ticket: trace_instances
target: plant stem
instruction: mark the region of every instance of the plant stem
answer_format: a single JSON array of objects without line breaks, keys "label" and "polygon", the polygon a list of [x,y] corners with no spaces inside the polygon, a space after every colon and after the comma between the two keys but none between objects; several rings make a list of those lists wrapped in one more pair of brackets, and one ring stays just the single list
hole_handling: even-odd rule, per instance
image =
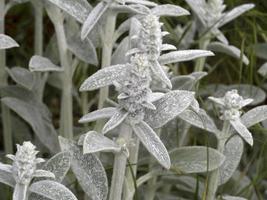
[{"label": "plant stem", "polygon": [[24,185],[17,183],[15,186],[13,194],[13,200],[27,200],[27,192],[28,186],[26,185]]},{"label": "plant stem", "polygon": [[[207,47],[210,43],[211,38],[209,34],[206,35],[208,36],[203,36],[200,40],[199,44],[199,48],[202,50],[207,50]],[[197,59],[194,71],[196,72],[197,71],[203,71],[204,69],[205,64],[206,60],[206,57],[201,57],[203,58],[199,58]]]},{"label": "plant stem", "polygon": [[[111,11],[109,11],[106,21],[104,29],[104,35],[102,38],[102,56],[101,67],[102,69],[106,67],[111,65],[111,61],[113,46],[113,39],[116,26],[116,24],[117,14]],[[100,89],[98,105],[98,109],[102,109],[104,105],[105,100],[108,98],[109,93],[109,89],[108,87],[104,87]],[[104,123],[103,120],[98,120],[96,124],[96,131],[100,131],[102,128]]]},{"label": "plant stem", "polygon": [[[6,154],[12,154],[13,152],[12,130],[11,125],[11,114],[9,109],[2,103],[1,102],[2,118],[3,133],[4,141],[4,147]],[[0,86],[3,87],[7,86],[7,75],[5,70],[6,64],[6,55],[5,50],[0,50]],[[0,0],[0,33],[3,34],[5,33],[5,0]]]},{"label": "plant stem", "polygon": [[[210,176],[209,178],[207,192],[206,200],[212,200],[216,199],[216,192],[218,187],[219,181],[219,176],[220,174],[219,169],[215,169],[217,170],[212,171]],[[217,150],[221,153],[223,154],[224,150],[225,144],[226,143],[230,127],[230,123],[228,121],[224,121],[224,123],[222,133],[222,137],[220,138],[218,138]]]},{"label": "plant stem", "polygon": [[[125,174],[126,167],[127,161],[127,157],[125,153],[126,152],[120,152],[115,155],[113,170],[112,180],[110,192],[109,200],[121,200],[122,196],[122,192]],[[132,132],[132,128],[128,125],[124,123],[123,123],[121,127],[119,137],[118,139],[120,140],[124,140],[125,143],[128,144],[131,138]]]}]

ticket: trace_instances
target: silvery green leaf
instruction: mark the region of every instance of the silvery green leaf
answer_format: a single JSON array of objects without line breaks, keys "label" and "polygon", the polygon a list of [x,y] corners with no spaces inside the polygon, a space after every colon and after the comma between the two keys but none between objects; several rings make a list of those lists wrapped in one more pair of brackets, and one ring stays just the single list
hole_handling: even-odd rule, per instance
[{"label": "silvery green leaf", "polygon": [[135,4],[139,4],[151,7],[157,6],[157,4],[153,2],[146,0],[127,0],[124,2],[131,4],[131,3]]},{"label": "silvery green leaf", "polygon": [[86,123],[98,120],[99,119],[109,118],[113,116],[117,109],[113,107],[107,107],[109,108],[105,108],[98,110],[92,112],[87,114],[84,116],[79,120],[79,123]]},{"label": "silvery green leaf", "polygon": [[222,200],[248,200],[246,198],[235,196],[223,195],[222,198]]},{"label": "silvery green leaf", "polygon": [[109,5],[108,3],[101,1],[101,2],[97,4],[89,14],[87,18],[83,24],[81,32],[81,38],[83,41],[92,30],[106,10],[108,9]]},{"label": "silvery green leaf", "polygon": [[245,55],[241,55],[241,51],[237,48],[235,46],[229,45],[219,42],[213,42],[208,45],[208,49],[214,52],[217,52],[224,53],[235,58],[240,59],[242,56],[243,63],[246,65],[250,64],[248,59]]},{"label": "silvery green leaf", "polygon": [[267,106],[265,105],[261,106],[259,106],[250,110],[243,115],[242,114],[241,120],[244,125],[248,128],[267,119]]},{"label": "silvery green leaf", "polygon": [[234,120],[230,120],[230,122],[233,127],[238,133],[246,142],[252,146],[253,146],[253,139],[252,135],[249,131],[244,124],[243,125],[240,119],[236,119]]},{"label": "silvery green leaf", "polygon": [[115,128],[123,122],[128,115],[128,112],[126,112],[122,110],[117,110],[112,116],[109,120],[104,126],[102,131],[104,134],[111,130]]},{"label": "silvery green leaf", "polygon": [[87,154],[83,155],[82,150],[75,144],[71,141],[61,137],[59,137],[61,149],[64,151],[68,151],[71,153],[72,157],[71,167],[73,172],[78,180],[79,183],[82,188],[87,195],[91,198],[95,200],[104,200],[107,198],[108,190],[108,184],[106,175],[105,170],[97,156],[93,154]]},{"label": "silvery green leaf", "polygon": [[194,77],[196,81],[198,81],[202,79],[204,77],[208,75],[208,73],[207,72],[203,72],[199,71],[200,72],[194,72],[190,74],[190,75]]},{"label": "silvery green leaf", "polygon": [[57,71],[63,71],[63,68],[60,67],[54,64],[47,58],[40,56],[36,55],[32,57],[29,64],[29,70],[32,72],[40,72]]},{"label": "silvery green leaf", "polygon": [[194,112],[193,110],[187,109],[184,112],[179,115],[179,119],[180,118],[185,121],[192,125],[205,130],[209,132],[217,134],[219,131],[216,126],[213,120],[209,117],[205,111],[206,110],[200,109],[198,113]]},{"label": "silvery green leaf", "polygon": [[125,56],[125,51],[126,53],[129,49],[129,46],[130,42],[128,37],[127,37],[123,39],[118,46],[114,52],[112,56],[112,59],[111,64],[114,65],[121,64],[125,64],[127,61],[127,56]]},{"label": "silvery green leaf", "polygon": [[120,152],[121,150],[121,148],[117,143],[110,139],[104,136],[103,134],[95,132],[96,131],[89,131],[86,135],[83,142],[83,154],[93,153],[100,152]]},{"label": "silvery green leaf", "polygon": [[165,83],[171,90],[172,86],[170,79],[167,76],[165,71],[164,71],[162,66],[158,63],[160,62],[154,61],[156,62],[151,63],[151,68],[153,73],[164,83]]},{"label": "silvery green leaf", "polygon": [[28,70],[24,68],[20,67],[14,67],[10,69],[8,68],[6,68],[6,70],[11,78],[17,83],[30,90],[33,88],[34,83],[35,79],[33,73],[32,73]]},{"label": "silvery green leaf", "polygon": [[4,164],[0,162],[0,170],[3,171],[7,172],[8,173],[12,173],[12,166],[7,164]]},{"label": "silvery green leaf", "polygon": [[114,81],[118,81],[124,78],[123,76],[125,75],[127,70],[127,66],[123,64],[119,64],[121,65],[116,65],[104,68],[98,71],[94,74],[92,75],[83,82],[80,88],[80,91],[90,91],[103,87],[113,84]]},{"label": "silvery green leaf", "polygon": [[219,172],[220,174],[219,185],[221,185],[225,183],[232,177],[238,166],[240,162],[244,148],[244,144],[243,141],[240,136],[236,135],[232,136],[225,145],[224,151],[223,153],[225,157],[225,160],[221,166],[220,165]]},{"label": "silvery green leaf", "polygon": [[62,181],[67,173],[70,167],[71,160],[71,156],[69,152],[60,152],[48,160],[42,167],[42,169],[52,172],[55,176],[55,180],[58,182],[62,182]]},{"label": "silvery green leaf", "polygon": [[229,43],[227,39],[223,33],[217,28],[216,29],[215,27],[211,29],[212,34],[221,42],[222,42],[222,43],[227,45]]},{"label": "silvery green leaf", "polygon": [[7,49],[15,47],[19,47],[19,46],[16,41],[15,41],[10,37],[4,34],[0,34],[0,50],[3,49]]},{"label": "silvery green leaf", "polygon": [[75,196],[68,188],[61,184],[60,183],[48,180],[42,180],[44,181],[39,181],[34,183],[29,187],[29,191],[48,198],[52,200],[77,200],[77,198]]},{"label": "silvery green leaf", "polygon": [[145,119],[146,121],[151,127],[156,128],[162,127],[164,125],[168,122],[176,117],[184,111],[188,107],[189,107],[192,102],[194,98],[194,92],[185,91],[179,90],[174,91],[171,91],[166,94],[159,100],[153,103],[156,106],[157,110],[147,110],[146,113]]},{"label": "silvery green leaf", "polygon": [[197,58],[209,56],[213,56],[214,55],[211,51],[201,50],[183,50],[179,51],[176,51],[161,55],[159,59],[160,64],[164,65],[167,64],[180,62],[189,61]]},{"label": "silvery green leaf", "polygon": [[33,176],[38,178],[43,177],[55,179],[55,176],[52,172],[44,170],[37,169],[34,173]]},{"label": "silvery green leaf", "polygon": [[142,143],[146,148],[157,160],[161,165],[167,169],[169,169],[171,165],[170,160],[170,158],[167,150],[156,133],[154,131],[148,124],[142,121],[141,122],[132,126],[133,129],[135,134],[136,134]]},{"label": "silvery green leaf", "polygon": [[199,20],[200,20],[203,25],[206,25],[205,18],[206,14],[205,5],[206,2],[202,0],[185,0],[186,2],[197,16]]},{"label": "silvery green leaf", "polygon": [[94,45],[89,38],[87,38],[83,41],[82,42],[79,36],[79,35],[76,34],[71,37],[67,37],[67,41],[69,50],[76,56],[81,60],[87,63],[95,65],[98,65],[98,60],[96,50]]},{"label": "silvery green leaf", "polygon": [[226,15],[223,16],[223,21],[222,19],[220,23],[219,22],[219,26],[222,26],[226,24],[243,14],[243,13],[248,11],[249,10],[250,10],[256,6],[253,4],[244,4],[236,7],[230,11],[224,14]]},{"label": "silvery green leaf", "polygon": [[152,14],[159,16],[176,16],[176,17],[185,15],[189,15],[190,13],[186,10],[183,8],[179,6],[169,4],[165,4],[163,5],[159,5],[151,9]]},{"label": "silvery green leaf", "polygon": [[267,60],[267,43],[258,43],[254,45],[253,48],[257,57]]},{"label": "silvery green leaf", "polygon": [[177,50],[177,48],[173,45],[167,44],[163,44],[161,48],[161,51],[166,51],[173,50]]},{"label": "silvery green leaf", "polygon": [[150,94],[148,98],[148,101],[152,103],[159,100],[164,97],[165,94],[163,93],[158,92],[154,92]]},{"label": "silvery green leaf", "polygon": [[141,14],[146,15],[144,14],[149,14],[150,10],[146,7],[141,5],[134,4],[126,5],[117,5],[115,4],[110,6],[110,10],[111,8],[113,12],[118,13],[128,13],[137,14]]},{"label": "silvery green leaf", "polygon": [[13,174],[9,172],[8,173],[5,169],[4,171],[0,169],[0,183],[3,183],[11,187],[14,187],[16,183],[13,177]]},{"label": "silvery green leaf", "polygon": [[258,71],[258,73],[262,75],[264,77],[266,77],[267,75],[267,63],[264,63],[260,68]]},{"label": "silvery green leaf", "polygon": [[195,78],[190,75],[182,75],[175,77],[171,79],[172,85],[173,85],[173,89],[180,90],[192,90],[193,87],[195,82]]},{"label": "silvery green leaf", "polygon": [[208,98],[209,100],[221,106],[224,106],[225,105],[224,100],[223,98],[209,97]]},{"label": "silvery green leaf", "polygon": [[119,38],[125,33],[130,30],[131,22],[132,19],[136,19],[135,18],[132,18],[128,19],[122,22],[116,30],[115,29],[114,36],[114,41],[117,41],[118,37]]},{"label": "silvery green leaf", "polygon": [[47,0],[50,2],[54,4],[69,14],[82,24],[86,19],[90,12],[92,8],[90,4],[85,0],[74,0],[76,1],[70,0]]},{"label": "silvery green leaf", "polygon": [[174,169],[183,173],[201,173],[211,171],[216,169],[221,166],[224,161],[225,157],[225,156],[215,149],[207,147],[201,146],[193,146],[189,147],[183,147],[177,148],[171,151],[170,154],[171,162],[172,164],[171,169]]},{"label": "silvery green leaf", "polygon": [[200,111],[200,107],[198,101],[195,99],[194,98],[190,106],[190,107],[192,110],[193,111],[197,113]]}]

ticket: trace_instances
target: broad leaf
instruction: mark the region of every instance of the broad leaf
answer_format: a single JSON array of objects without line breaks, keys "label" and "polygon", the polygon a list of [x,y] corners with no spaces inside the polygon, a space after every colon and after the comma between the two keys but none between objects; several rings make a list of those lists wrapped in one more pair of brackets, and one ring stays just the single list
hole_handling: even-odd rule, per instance
[{"label": "broad leaf", "polygon": [[55,175],[51,172],[50,171],[42,170],[37,169],[34,173],[33,176],[37,178],[44,178],[42,177],[48,178],[55,179]]},{"label": "broad leaf", "polygon": [[225,158],[223,154],[212,148],[205,147],[201,146],[196,146],[192,147],[183,147],[177,148],[173,150],[170,152],[171,162],[172,164],[171,169],[182,172],[183,173],[201,173],[211,171],[216,169],[221,166],[224,161]]},{"label": "broad leaf", "polygon": [[171,82],[166,73],[163,69],[163,67],[159,64],[160,63],[156,61],[156,62],[151,63],[151,67],[152,71],[157,77],[158,78],[164,83],[165,83],[171,90],[172,86]]},{"label": "broad leaf", "polygon": [[0,34],[0,50],[3,49],[7,49],[15,47],[19,47],[19,45],[15,42],[17,41],[15,41],[10,37],[4,34]]},{"label": "broad leaf", "polygon": [[54,64],[47,58],[40,56],[36,55],[32,57],[29,64],[29,70],[32,72],[40,72],[57,71],[63,71],[63,68],[60,67]]},{"label": "broad leaf", "polygon": [[84,156],[80,148],[75,144],[69,140],[60,137],[60,145],[63,151],[68,151],[71,153],[72,157],[71,167],[73,172],[78,180],[81,186],[86,194],[93,199],[98,200],[103,200],[107,198],[108,190],[108,184],[106,175],[105,170],[97,156],[93,154],[85,154]]},{"label": "broad leaf", "polygon": [[117,143],[110,139],[104,136],[103,134],[95,132],[96,131],[89,131],[86,135],[83,142],[83,154],[93,153],[100,152],[120,152],[121,150],[121,148]]},{"label": "broad leaf", "polygon": [[253,146],[253,139],[252,135],[246,127],[247,126],[243,125],[241,121],[239,120],[241,119],[237,119],[233,120],[230,120],[230,122],[233,127],[238,133],[246,142],[252,146]]},{"label": "broad leaf", "polygon": [[112,62],[111,60],[112,65],[123,64],[125,64],[127,61],[127,56],[125,56],[125,51],[126,53],[129,49],[129,43],[130,45],[129,38],[127,37],[123,39],[118,46],[112,56]]},{"label": "broad leaf", "polygon": [[16,183],[13,177],[13,175],[10,171],[10,167],[7,166],[7,165],[0,163],[0,182],[12,187],[14,187]]},{"label": "broad leaf", "polygon": [[214,56],[214,55],[211,51],[201,50],[183,50],[179,51],[176,51],[161,55],[159,59],[160,64],[163,65],[173,63],[188,61],[198,58],[203,57],[210,56]]},{"label": "broad leaf", "polygon": [[67,188],[63,185],[57,182],[52,181],[48,180],[42,180],[44,181],[39,181],[34,183],[30,186],[29,191],[48,198],[52,200],[77,200],[77,199],[73,193]]},{"label": "broad leaf", "polygon": [[162,127],[164,125],[168,122],[176,117],[184,111],[188,107],[189,107],[192,102],[194,98],[194,92],[185,91],[179,90],[181,91],[177,90],[176,91],[172,91],[168,93],[163,97],[159,100],[154,103],[157,109],[155,110],[147,110],[146,113],[145,120],[151,127],[156,128]]},{"label": "broad leaf", "polygon": [[234,46],[229,45],[219,42],[214,42],[208,45],[208,49],[214,52],[217,52],[224,53],[235,58],[240,59],[242,56],[242,60],[245,65],[247,65],[249,64],[249,60],[248,59],[244,54],[242,55],[240,50]]},{"label": "broad leaf", "polygon": [[125,65],[116,65],[108,67],[102,69],[98,71],[94,74],[88,78],[84,81],[80,88],[80,91],[89,91],[93,90],[110,85],[115,81],[118,81],[124,78],[124,74],[125,75],[127,70],[127,66]]},{"label": "broad leaf", "polygon": [[255,108],[250,110],[244,114],[241,118],[242,123],[248,128],[267,119],[267,106],[265,105],[263,106],[259,106]]},{"label": "broad leaf", "polygon": [[102,131],[104,134],[111,130],[115,128],[123,122],[128,115],[128,112],[125,112],[121,110],[117,110],[114,114],[104,126]]},{"label": "broad leaf", "polygon": [[190,13],[186,10],[183,8],[179,6],[169,4],[165,4],[163,5],[159,5],[152,9],[151,10],[152,14],[159,16],[176,16],[176,17],[185,15],[189,15]]},{"label": "broad leaf", "polygon": [[153,130],[147,123],[141,121],[139,124],[136,124],[132,126],[135,134],[136,134],[142,143],[146,148],[157,160],[161,165],[167,169],[169,169],[171,164],[170,162],[170,158],[168,152],[166,148],[158,136]]},{"label": "broad leaf", "polygon": [[47,0],[49,1],[57,6],[72,16],[78,21],[81,23],[83,23],[86,19],[90,12],[92,8],[89,3],[85,0],[74,0],[76,1],[70,0]]},{"label": "broad leaf", "polygon": [[86,123],[94,121],[101,119],[109,118],[113,116],[117,109],[113,107],[108,107],[106,108],[105,108],[98,110],[92,112],[87,114],[80,119],[79,122],[80,123]]}]

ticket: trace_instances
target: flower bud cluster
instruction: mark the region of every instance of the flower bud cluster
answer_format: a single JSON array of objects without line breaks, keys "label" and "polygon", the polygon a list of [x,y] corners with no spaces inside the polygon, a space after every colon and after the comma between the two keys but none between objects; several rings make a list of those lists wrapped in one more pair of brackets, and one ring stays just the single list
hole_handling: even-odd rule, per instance
[{"label": "flower bud cluster", "polygon": [[213,26],[222,18],[223,14],[224,11],[226,7],[223,0],[209,0],[206,5],[206,16],[205,14],[206,21],[208,25],[209,26]]},{"label": "flower bud cluster", "polygon": [[6,156],[13,160],[12,168],[13,176],[16,182],[20,184],[27,185],[30,183],[33,177],[37,167],[38,162],[39,163],[43,162],[45,161],[41,158],[37,158],[36,156],[38,152],[34,149],[37,148],[30,142],[24,142],[22,146],[17,144],[17,151],[15,155],[8,155]]}]

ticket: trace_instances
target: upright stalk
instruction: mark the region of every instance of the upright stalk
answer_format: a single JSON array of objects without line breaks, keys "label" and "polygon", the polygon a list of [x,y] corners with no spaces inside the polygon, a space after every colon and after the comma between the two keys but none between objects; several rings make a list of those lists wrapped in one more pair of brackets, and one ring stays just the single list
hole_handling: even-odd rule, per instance
[{"label": "upright stalk", "polygon": [[[208,34],[204,36],[200,39],[199,48],[202,50],[207,50],[207,47],[210,43],[210,35]],[[197,59],[194,71],[196,72],[197,71],[203,71],[204,69],[204,68],[206,61],[206,57],[202,57]]]},{"label": "upright stalk", "polygon": [[[104,29],[104,34],[102,38],[102,55],[101,68],[104,68],[111,65],[111,59],[112,55],[114,34],[116,26],[116,22],[117,14],[110,10],[107,16],[106,23]],[[104,87],[100,89],[98,105],[98,109],[102,109],[104,105],[105,100],[108,98],[109,93],[109,89],[108,87]],[[96,124],[96,130],[99,131],[101,130],[103,126],[103,122],[102,120],[98,120]]]},{"label": "upright stalk", "polygon": [[[11,114],[9,109],[2,103],[1,102],[2,118],[3,133],[4,141],[4,147],[6,154],[12,154],[13,152],[12,132],[11,123]],[[7,85],[7,75],[5,70],[6,64],[6,55],[5,50],[0,50],[0,87],[3,87]],[[3,34],[5,33],[5,0],[0,0],[0,33]]]},{"label": "upright stalk", "polygon": [[[122,198],[122,192],[125,174],[126,167],[127,161],[127,157],[124,151],[121,152],[116,154],[115,156],[113,168],[112,182],[111,185],[109,200],[121,200]],[[124,123],[121,126],[120,132],[118,140],[122,141],[122,140],[127,144],[128,144],[131,138],[132,132],[132,130],[130,126]]]},{"label": "upright stalk", "polygon": [[[212,171],[208,181],[208,187],[207,189],[206,200],[212,200],[216,199],[216,193],[218,186],[220,174],[219,169],[215,169],[217,170]],[[228,138],[229,131],[230,125],[229,121],[224,121],[224,123],[222,133],[222,137],[218,138],[217,150],[221,153],[223,154],[225,146],[225,144]]]}]

